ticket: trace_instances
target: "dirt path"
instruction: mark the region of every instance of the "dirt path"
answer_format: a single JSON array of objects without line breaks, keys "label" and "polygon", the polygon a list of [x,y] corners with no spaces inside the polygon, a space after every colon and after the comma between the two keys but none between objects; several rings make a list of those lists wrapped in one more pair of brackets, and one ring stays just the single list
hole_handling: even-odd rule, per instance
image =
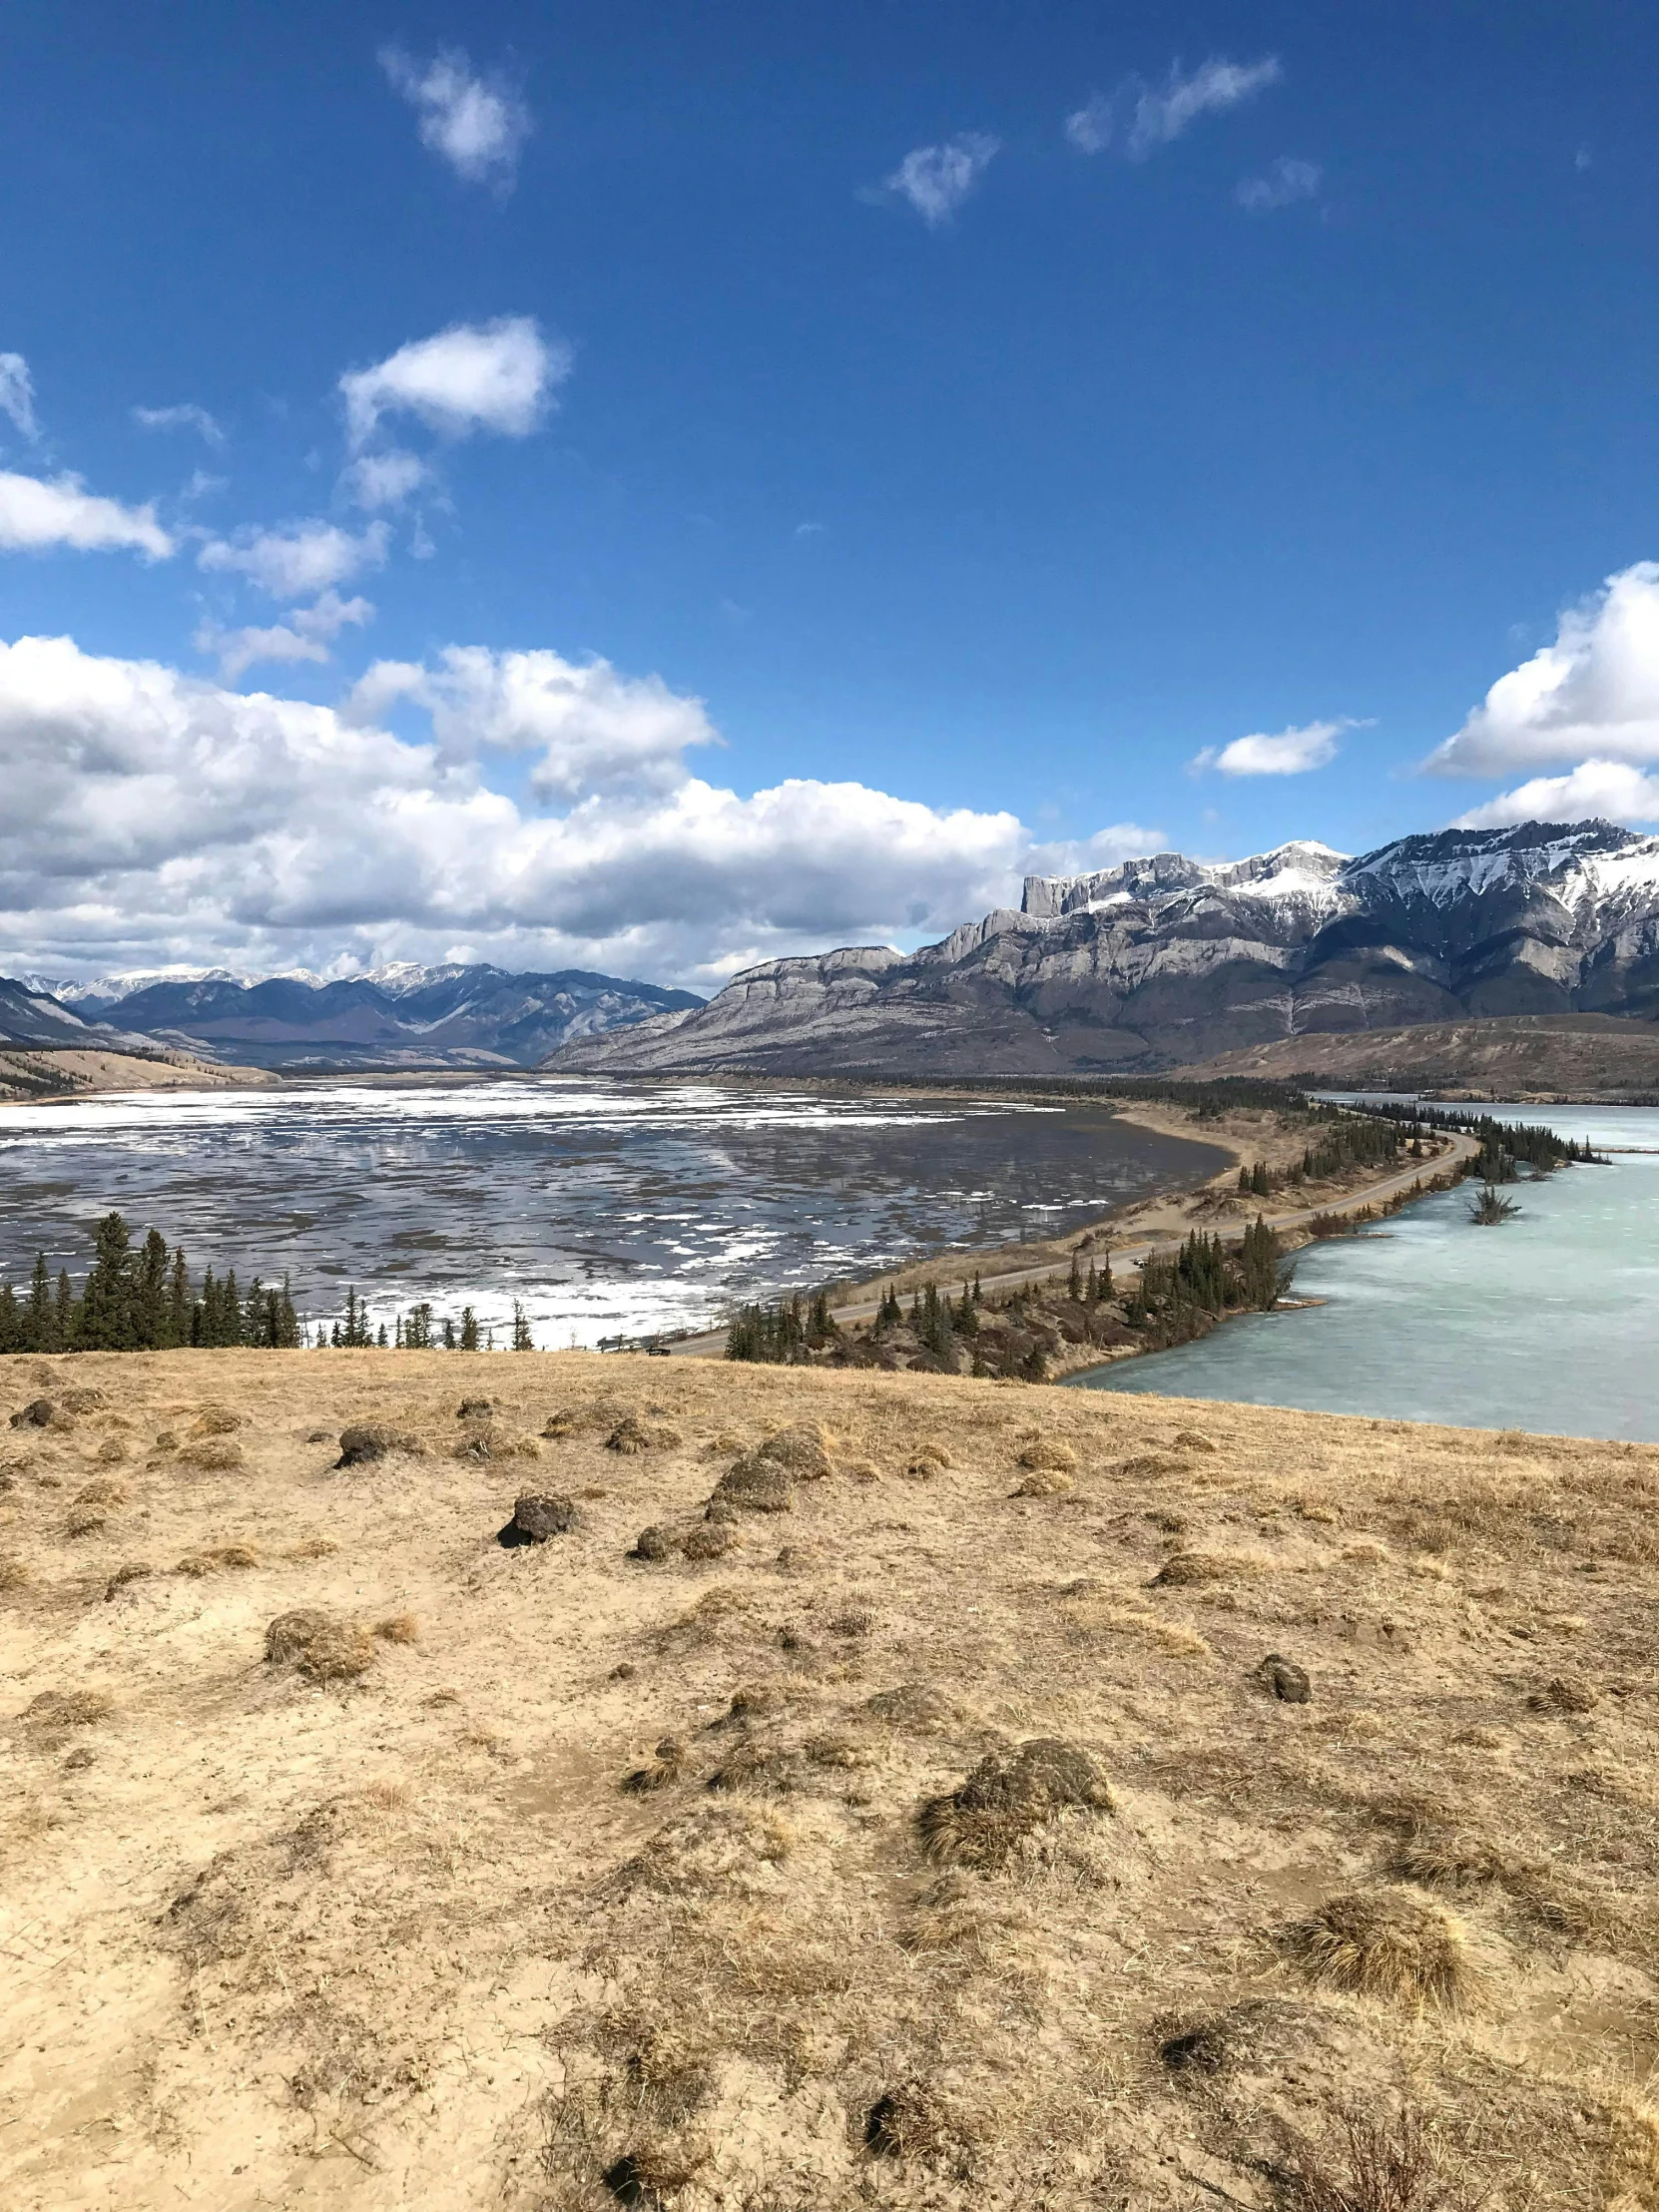
[{"label": "dirt path", "polygon": [[[1262,1209],[1262,1216],[1275,1231],[1292,1231],[1310,1225],[1317,1217],[1349,1217],[1369,1207],[1389,1203],[1424,1178],[1425,1165],[1435,1177],[1478,1155],[1480,1147],[1475,1138],[1449,1131],[1451,1149],[1430,1163],[1420,1163],[1339,1199],[1277,1213]],[[982,1290],[990,1294],[1000,1294],[1068,1275],[1072,1260],[994,1273],[978,1270]],[[1172,1255],[1180,1250],[1184,1236],[1161,1237],[1109,1250],[1114,1270],[1125,1265],[1136,1269],[1151,1255]],[[675,1342],[669,1349],[676,1356],[724,1358],[727,1335],[725,1329]],[[841,1324],[873,1321],[880,1302],[867,1298],[851,1304],[831,1306],[833,1317]],[[1247,1223],[1215,1232],[1228,1244],[1241,1243]]]}]

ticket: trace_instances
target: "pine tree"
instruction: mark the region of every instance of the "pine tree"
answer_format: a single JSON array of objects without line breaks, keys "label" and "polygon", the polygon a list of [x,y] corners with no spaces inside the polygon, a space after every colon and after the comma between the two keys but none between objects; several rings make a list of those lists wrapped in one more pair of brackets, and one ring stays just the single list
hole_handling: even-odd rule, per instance
[{"label": "pine tree", "polygon": [[133,1297],[133,1316],[136,1341],[142,1349],[161,1349],[169,1342],[168,1267],[169,1256],[166,1241],[158,1231],[151,1229],[138,1257]]},{"label": "pine tree", "polygon": [[133,1263],[130,1230],[119,1212],[112,1212],[100,1222],[96,1235],[95,1260],[87,1278],[82,1297],[79,1336],[83,1349],[115,1352],[137,1348],[133,1302]]},{"label": "pine tree", "polygon": [[1068,1286],[1068,1298],[1074,1304],[1082,1302],[1083,1288],[1077,1255],[1074,1250],[1071,1259]]},{"label": "pine tree", "polygon": [[511,1348],[514,1352],[533,1352],[535,1348],[529,1322],[522,1304],[515,1299],[513,1307],[512,1337]]},{"label": "pine tree", "polygon": [[1251,1171],[1245,1166],[1241,1164],[1239,1171],[1237,1188],[1241,1195],[1248,1195],[1253,1189]]},{"label": "pine tree", "polygon": [[474,1311],[469,1305],[462,1308],[459,1348],[462,1352],[478,1352],[480,1348],[480,1330]]},{"label": "pine tree", "polygon": [[442,1325],[442,1347],[447,1352],[454,1352],[457,1348],[456,1334],[453,1321],[446,1316]]},{"label": "pine tree", "polygon": [[39,1252],[35,1263],[24,1321],[28,1350],[44,1353],[59,1349],[56,1339],[56,1318],[53,1305],[51,1281],[44,1252]]},{"label": "pine tree", "polygon": [[191,1342],[191,1299],[188,1269],[182,1248],[176,1248],[173,1257],[169,1288],[168,1321],[168,1343],[176,1348]]},{"label": "pine tree", "polygon": [[1259,1160],[1252,1171],[1250,1187],[1252,1195],[1263,1197],[1270,1195],[1268,1171],[1265,1162]]}]

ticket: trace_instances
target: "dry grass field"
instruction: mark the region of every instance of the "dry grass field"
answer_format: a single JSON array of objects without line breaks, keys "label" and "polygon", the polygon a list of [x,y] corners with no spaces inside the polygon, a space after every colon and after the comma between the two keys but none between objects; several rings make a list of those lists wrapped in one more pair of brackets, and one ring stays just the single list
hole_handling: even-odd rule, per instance
[{"label": "dry grass field", "polygon": [[1335,2212],[1659,2206],[1659,2127],[1645,2099],[1659,2040],[1659,1771],[1654,1764],[1658,1450],[912,1376],[782,1371],[614,1357],[207,1353],[7,1362],[0,1433],[0,2198],[11,2212],[157,2206],[822,2212],[842,2207],[1240,2207]]}]

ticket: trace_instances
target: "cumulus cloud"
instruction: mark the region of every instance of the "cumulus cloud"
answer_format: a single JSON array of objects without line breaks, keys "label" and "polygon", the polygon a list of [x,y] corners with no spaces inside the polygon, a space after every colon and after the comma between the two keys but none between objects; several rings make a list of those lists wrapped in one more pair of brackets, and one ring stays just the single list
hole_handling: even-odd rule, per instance
[{"label": "cumulus cloud", "polygon": [[[703,709],[659,682],[541,652],[496,655],[457,647],[431,667],[380,663],[345,713],[268,694],[243,695],[161,665],[84,654],[70,639],[27,638],[0,648],[0,751],[8,765],[8,805],[0,815],[0,967],[46,963],[64,969],[179,963],[334,968],[393,957],[489,956],[514,965],[573,965],[706,981],[752,959],[850,941],[941,934],[964,918],[1016,900],[1034,841],[1012,814],[933,808],[859,785],[795,779],[746,797],[692,774],[685,755],[715,738]],[[544,808],[491,790],[484,771],[497,748],[527,755]],[[431,734],[402,739],[373,718],[395,702],[426,708]]]},{"label": "cumulus cloud", "polygon": [[464,182],[488,184],[503,196],[512,189],[522,148],[535,125],[519,90],[503,72],[475,74],[463,49],[442,50],[426,64],[419,64],[398,47],[388,46],[379,52],[379,64],[393,87],[418,113],[420,142],[447,162]]},{"label": "cumulus cloud", "polygon": [[0,470],[0,550],[38,552],[60,547],[80,551],[135,550],[151,561],[172,556],[175,542],[157,521],[152,503],[132,508],[116,500],[88,493],[81,478],[67,473],[48,480]]},{"label": "cumulus cloud", "polygon": [[1188,74],[1175,62],[1164,85],[1154,87],[1139,77],[1126,78],[1112,94],[1095,94],[1065,121],[1065,134],[1077,151],[1093,155],[1114,147],[1131,161],[1141,161],[1178,138],[1201,116],[1233,109],[1283,78],[1281,63],[1272,56],[1243,65],[1215,56]]},{"label": "cumulus cloud", "polygon": [[1493,684],[1484,700],[1423,764],[1430,773],[1452,775],[1503,775],[1519,769],[1585,762],[1659,763],[1659,562],[1640,562],[1608,578],[1598,594],[1561,615],[1556,640]]},{"label": "cumulus cloud", "polygon": [[32,378],[26,359],[19,352],[0,352],[0,412],[5,414],[20,433],[32,441],[38,438],[39,432],[35,414]]},{"label": "cumulus cloud", "polygon": [[1250,734],[1219,748],[1205,748],[1189,764],[1193,772],[1214,771],[1233,777],[1299,775],[1325,767],[1337,756],[1337,736],[1356,725],[1347,720],[1317,721],[1306,726],[1291,727],[1276,735]]},{"label": "cumulus cloud", "polygon": [[948,220],[1001,149],[999,140],[985,134],[967,131],[939,144],[913,149],[883,182],[882,193],[904,199],[929,227],[936,227]]},{"label": "cumulus cloud", "polygon": [[361,455],[345,470],[341,484],[354,504],[370,511],[399,508],[415,491],[430,481],[430,469],[420,457],[398,447]]},{"label": "cumulus cloud", "polygon": [[349,718],[372,722],[399,698],[415,701],[430,713],[433,736],[447,760],[481,751],[533,755],[531,787],[544,798],[572,803],[585,794],[625,787],[666,790],[684,781],[687,749],[721,743],[699,700],[674,693],[659,677],[629,678],[602,658],[574,664],[549,649],[493,653],[484,648],[449,647],[434,668],[408,663],[376,662],[354,688],[343,710]]},{"label": "cumulus cloud", "polygon": [[132,410],[133,418],[143,427],[161,430],[188,429],[197,432],[210,447],[223,447],[226,442],[225,432],[217,420],[206,408],[194,403],[181,403],[162,407],[135,406]]},{"label": "cumulus cloud", "polygon": [[1594,760],[1581,764],[1566,775],[1533,779],[1457,818],[1454,828],[1502,828],[1529,822],[1571,822],[1598,817],[1629,825],[1659,820],[1659,778],[1629,764]]},{"label": "cumulus cloud", "polygon": [[253,626],[227,632],[207,622],[198,631],[194,641],[199,651],[217,656],[224,677],[233,681],[258,662],[329,662],[331,642],[345,626],[360,626],[372,621],[376,610],[370,601],[360,596],[344,601],[332,590],[322,593],[311,607],[291,610],[283,623],[265,627]]},{"label": "cumulus cloud", "polygon": [[331,589],[384,562],[389,531],[383,522],[374,522],[356,536],[334,524],[315,518],[287,523],[271,530],[247,529],[231,539],[213,539],[204,545],[197,559],[204,570],[242,574],[272,597],[290,600]]},{"label": "cumulus cloud", "polygon": [[339,378],[353,446],[363,446],[387,414],[410,413],[441,434],[460,438],[479,428],[511,436],[525,436],[536,428],[574,362],[569,345],[544,338],[533,316],[507,316],[482,325],[455,324],[428,338],[406,343],[384,361]]},{"label": "cumulus cloud", "polygon": [[1258,214],[1273,212],[1318,197],[1324,173],[1319,165],[1293,157],[1280,157],[1271,164],[1265,173],[1241,180],[1235,192],[1236,202],[1249,213]]}]

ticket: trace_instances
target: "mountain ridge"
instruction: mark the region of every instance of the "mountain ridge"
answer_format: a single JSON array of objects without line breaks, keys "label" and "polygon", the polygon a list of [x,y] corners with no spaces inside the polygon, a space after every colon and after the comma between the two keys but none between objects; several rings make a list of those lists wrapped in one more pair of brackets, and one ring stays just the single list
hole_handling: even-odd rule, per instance
[{"label": "mountain ridge", "polygon": [[549,1064],[573,1072],[979,1073],[1100,1072],[1190,1064],[1287,1036],[1397,1027],[1462,1017],[1591,1012],[1648,1020],[1659,1012],[1659,839],[1602,821],[1412,834],[1352,858],[1314,840],[1293,840],[1242,860],[1201,861],[1170,851],[1075,876],[1028,876],[1019,910],[997,909],[912,953],[868,945],[762,963],[738,975],[702,1009],[670,1011],[617,1035],[570,1043]]},{"label": "mountain ridge", "polygon": [[[40,976],[0,980],[0,1042],[177,1049],[276,1071],[532,1068],[570,1039],[667,1012],[692,1010],[704,1003],[691,993],[585,970],[514,973],[488,963],[394,964],[389,968],[329,981],[300,970],[250,980],[224,969],[151,971],[48,989]],[[97,986],[124,981],[138,987],[104,996]]]}]

